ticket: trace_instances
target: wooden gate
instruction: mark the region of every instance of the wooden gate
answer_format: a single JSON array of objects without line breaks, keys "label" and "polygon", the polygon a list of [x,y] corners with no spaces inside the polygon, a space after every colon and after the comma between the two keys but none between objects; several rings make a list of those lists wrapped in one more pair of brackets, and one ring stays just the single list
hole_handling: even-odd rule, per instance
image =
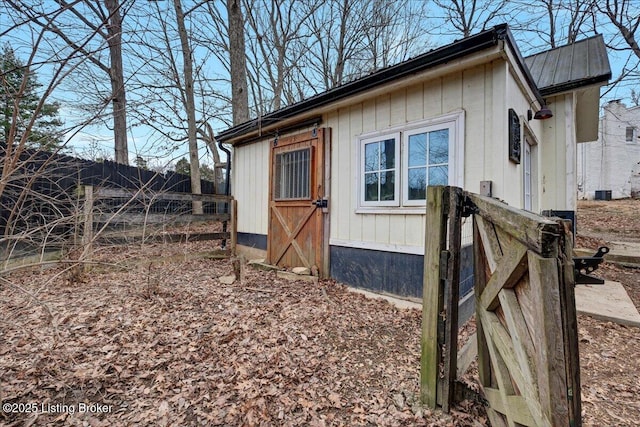
[{"label": "wooden gate", "polygon": [[295,267],[302,266],[316,270],[324,277],[328,271],[328,260],[325,227],[328,211],[325,178],[325,149],[328,145],[325,140],[329,130],[323,129],[314,129],[313,131],[302,134],[275,140],[271,153],[269,220],[267,255],[269,263],[283,267]]},{"label": "wooden gate", "polygon": [[[498,201],[449,187],[429,188],[431,198],[448,201],[439,207],[432,203],[427,215],[442,217],[440,235],[447,235],[441,230],[449,228],[449,239],[439,242],[447,256],[438,255],[438,291],[433,290],[433,280],[428,284],[425,268],[425,293],[444,295],[436,315],[446,320],[439,337],[442,345],[432,349],[423,337],[423,372],[425,372],[425,351],[444,368],[445,376],[431,385],[423,378],[423,396],[437,396],[433,402],[447,410],[456,397],[456,365],[458,358],[455,338],[458,330],[457,317],[449,315],[451,305],[457,304],[456,276],[446,272],[456,269],[450,264],[456,262],[455,229],[460,227],[460,217],[473,213],[473,228],[478,366],[482,392],[488,404],[487,412],[493,426],[581,426],[581,416],[577,326],[574,295],[574,277],[570,228],[566,221],[553,220],[510,207]],[[428,319],[434,317],[433,313],[422,313]],[[434,252],[426,247],[425,257]],[[428,235],[434,236],[435,230],[427,230]],[[456,302],[448,301],[453,294]]]}]

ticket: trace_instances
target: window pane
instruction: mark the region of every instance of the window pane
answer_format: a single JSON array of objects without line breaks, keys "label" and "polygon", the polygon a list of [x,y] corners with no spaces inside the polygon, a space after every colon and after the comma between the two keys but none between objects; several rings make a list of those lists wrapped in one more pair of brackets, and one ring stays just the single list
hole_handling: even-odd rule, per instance
[{"label": "window pane", "polygon": [[389,139],[382,141],[381,145],[384,151],[381,153],[380,162],[380,170],[391,169],[395,168],[395,139]]},{"label": "window pane", "polygon": [[443,129],[429,133],[429,164],[437,164],[448,163],[448,151],[449,129]]},{"label": "window pane", "polygon": [[365,173],[365,201],[379,201],[378,192],[379,173],[375,172],[373,173]]},{"label": "window pane", "polygon": [[426,168],[415,168],[408,171],[408,196],[409,200],[426,200]]},{"label": "window pane", "polygon": [[385,202],[395,202],[398,198],[396,191],[396,153],[398,140],[397,136],[380,137],[378,140],[373,139],[368,142],[363,142],[360,146],[362,153],[361,179],[364,180],[360,183],[362,193],[360,202],[367,202],[369,206],[393,204]]},{"label": "window pane", "polygon": [[379,162],[379,142],[365,144],[365,162],[364,167],[365,172],[378,170]]},{"label": "window pane", "polygon": [[627,127],[626,130],[626,142],[634,142],[634,137],[636,132],[636,128],[632,127]]},{"label": "window pane", "polygon": [[427,164],[426,159],[426,133],[422,133],[409,136],[409,146],[408,155],[409,167],[416,166],[423,166]]},{"label": "window pane", "polygon": [[388,171],[386,172],[381,172],[380,199],[382,201],[391,201],[395,200],[395,171]]},{"label": "window pane", "polygon": [[310,198],[310,149],[306,149],[277,154],[276,156],[275,165],[274,199],[278,200]]},{"label": "window pane", "polygon": [[448,166],[436,166],[434,167],[429,167],[429,185],[448,185]]}]

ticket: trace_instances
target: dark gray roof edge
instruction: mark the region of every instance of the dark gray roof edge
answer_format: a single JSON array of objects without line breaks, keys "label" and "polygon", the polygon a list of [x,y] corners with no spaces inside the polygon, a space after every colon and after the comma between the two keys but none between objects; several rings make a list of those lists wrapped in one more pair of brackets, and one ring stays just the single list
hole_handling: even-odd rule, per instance
[{"label": "dark gray roof edge", "polygon": [[507,24],[500,24],[489,29],[439,48],[435,49],[403,62],[383,69],[361,78],[321,93],[263,116],[233,127],[221,132],[217,136],[217,140],[224,143],[228,140],[239,137],[263,127],[328,104],[344,98],[358,94],[370,89],[436,66],[497,45],[500,40],[505,40],[516,54],[520,67],[527,79],[537,98],[541,101],[541,96],[526,65],[515,43]]},{"label": "dark gray roof edge", "polygon": [[603,83],[608,83],[612,76],[611,70],[609,73],[603,75],[577,80],[570,81],[555,85],[547,86],[540,89],[540,93],[541,93],[543,97],[549,96],[593,85]]}]

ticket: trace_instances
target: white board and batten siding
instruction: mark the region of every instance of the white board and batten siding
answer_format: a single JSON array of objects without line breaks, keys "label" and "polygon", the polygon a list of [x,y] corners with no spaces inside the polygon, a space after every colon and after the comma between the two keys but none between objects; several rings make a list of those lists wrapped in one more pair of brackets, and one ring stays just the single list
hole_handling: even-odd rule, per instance
[{"label": "white board and batten siding", "polygon": [[[460,172],[454,184],[474,192],[480,192],[480,181],[491,179],[495,196],[516,207],[523,207],[523,166],[508,161],[507,147],[508,143],[507,108],[515,108],[525,123],[529,103],[508,63],[503,58],[433,78],[425,74],[424,81],[399,88],[349,104],[342,101],[340,107],[323,112],[321,126],[331,128],[330,245],[415,254],[423,254],[425,234],[425,207],[386,209],[371,214],[358,209],[358,185],[359,181],[358,138],[365,135],[403,129],[444,116],[457,114],[462,117],[463,151],[455,156],[464,164],[456,166]],[[272,139],[235,147],[234,151],[233,192],[238,202],[238,232],[266,235],[268,231],[269,150]],[[537,143],[542,144],[542,125],[535,121],[525,124]],[[538,170],[538,177],[542,177],[542,171]]]},{"label": "white board and batten siding", "polygon": [[575,125],[576,98],[572,92],[548,98],[549,105],[555,116],[542,122],[543,128],[542,133],[544,141],[556,142],[552,145],[547,143],[546,150],[542,150],[541,161],[541,203],[544,209],[561,210],[575,210],[577,203],[577,189],[576,153],[577,149],[575,141],[576,130]]},{"label": "white board and batten siding", "polygon": [[518,103],[519,110],[525,114],[528,104],[525,97],[511,81],[514,77],[508,73],[505,61],[495,61],[427,81],[334,111],[326,116],[324,125],[332,128],[332,175],[330,244],[340,246],[406,253],[422,254],[424,246],[425,208],[393,208],[371,213],[358,209],[358,137],[399,129],[457,112],[463,114],[464,151],[460,157],[463,163],[459,180],[454,184],[479,193],[481,180],[493,180],[495,195],[518,207],[522,206],[522,166],[507,163],[507,112],[510,98]]},{"label": "white board and batten siding", "polygon": [[[268,229],[270,149],[275,137],[272,136],[257,142],[234,147],[233,151],[232,184],[232,193],[238,204],[238,232],[262,235],[267,235]],[[300,134],[311,131],[311,127],[278,136],[281,138],[290,135]]]},{"label": "white board and batten siding", "polygon": [[238,232],[255,234],[266,235],[268,230],[269,180],[270,147],[268,141],[261,142],[235,147],[233,151],[232,186],[232,192],[237,202]]}]

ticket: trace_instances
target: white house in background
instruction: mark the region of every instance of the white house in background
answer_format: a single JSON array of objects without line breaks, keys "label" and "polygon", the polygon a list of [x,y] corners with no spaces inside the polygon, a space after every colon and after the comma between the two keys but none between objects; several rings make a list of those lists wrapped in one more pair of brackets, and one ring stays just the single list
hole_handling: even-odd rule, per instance
[{"label": "white house in background", "polygon": [[[598,36],[523,59],[507,25],[499,25],[263,116],[219,133],[218,140],[233,145],[232,192],[237,202],[237,248],[284,267],[308,266],[324,277],[330,277],[352,286],[411,297],[422,297],[422,285],[427,185],[454,185],[477,193],[486,192],[516,207],[538,212],[545,210],[576,210],[576,143],[596,139],[600,88],[611,76],[603,38]],[[463,291],[471,289],[473,278],[470,233],[463,233],[462,271]]]},{"label": "white house in background", "polygon": [[606,198],[610,196],[614,199],[630,197],[640,197],[640,107],[627,108],[624,104],[618,101],[612,101],[603,106],[604,113],[599,122],[599,135],[597,141],[590,142],[578,145],[578,197],[583,199]]}]

